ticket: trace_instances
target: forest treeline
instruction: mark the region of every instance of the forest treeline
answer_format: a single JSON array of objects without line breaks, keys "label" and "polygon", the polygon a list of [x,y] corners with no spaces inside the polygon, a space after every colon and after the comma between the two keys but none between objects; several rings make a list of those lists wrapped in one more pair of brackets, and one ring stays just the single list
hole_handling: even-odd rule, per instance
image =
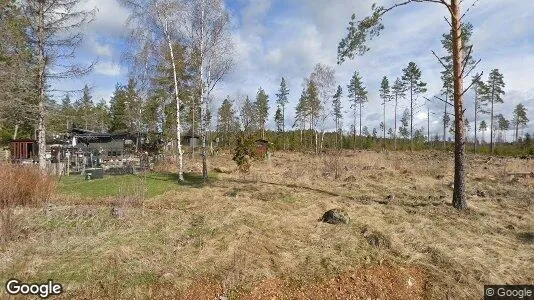
[{"label": "forest treeline", "polygon": [[[372,87],[364,85],[364,70],[355,70],[348,83],[336,82],[334,68],[320,63],[316,64],[311,74],[305,75],[299,90],[289,90],[287,79],[281,78],[278,90],[268,92],[259,86],[256,95],[244,95],[233,99],[229,96],[219,99],[206,92],[212,88],[207,79],[203,89],[199,86],[198,79],[202,72],[202,61],[198,43],[170,37],[159,41],[136,41],[139,47],[149,47],[160,55],[147,61],[143,51],[132,51],[132,69],[140,62],[150,66],[150,72],[141,75],[134,72],[128,82],[118,83],[110,99],[94,99],[91,87],[86,85],[77,92],[59,92],[46,88],[44,95],[46,137],[50,138],[66,132],[74,127],[103,132],[138,132],[146,134],[150,140],[163,139],[166,145],[175,141],[178,127],[185,136],[201,136],[203,127],[209,138],[209,143],[215,142],[220,147],[234,148],[239,132],[244,132],[251,138],[263,138],[270,141],[275,149],[304,150],[317,153],[325,149],[452,149],[454,138],[454,115],[452,107],[453,84],[452,77],[452,48],[450,32],[442,35],[443,56],[438,57],[444,66],[441,76],[442,85],[440,94],[430,98],[426,97],[427,87],[424,77],[434,74],[423,74],[415,62],[410,62],[393,78],[383,77],[380,86]],[[40,90],[33,79],[38,75],[40,61],[34,47],[35,37],[30,33],[33,22],[27,8],[17,5],[16,1],[2,0],[3,13],[0,19],[0,69],[0,134],[3,145],[15,137],[37,139],[38,123],[41,115],[38,94]],[[518,155],[533,154],[532,137],[525,129],[529,121],[526,108],[522,103],[516,105],[511,116],[503,113],[505,88],[504,76],[495,68],[484,79],[481,72],[472,76],[466,101],[472,101],[474,119],[465,119],[464,123],[468,133],[468,150],[489,153]],[[220,58],[234,55],[230,50],[209,54],[222,61],[217,74],[211,80],[215,83],[229,71],[231,58]],[[368,105],[381,106],[383,114],[379,126],[366,125],[365,114]],[[464,44],[470,47],[470,55],[465,64],[468,68],[476,65],[470,43],[472,27],[468,22],[462,26]],[[427,126],[415,126],[414,115],[422,111],[427,113]],[[442,132],[430,132],[430,123],[438,119],[442,126]],[[442,111],[430,111],[427,101],[442,103]],[[289,93],[298,93],[298,101],[289,109]],[[379,93],[380,99],[369,99],[368,92],[373,89]],[[177,110],[181,118],[177,122]]]}]

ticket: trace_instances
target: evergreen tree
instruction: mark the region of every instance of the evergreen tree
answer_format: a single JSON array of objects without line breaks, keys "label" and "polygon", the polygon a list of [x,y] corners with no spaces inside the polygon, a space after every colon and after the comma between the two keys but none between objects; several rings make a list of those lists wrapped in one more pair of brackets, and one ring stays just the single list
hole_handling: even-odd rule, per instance
[{"label": "evergreen tree", "polygon": [[509,128],[510,126],[510,122],[501,114],[500,114],[496,116],[497,120],[496,129],[499,131],[498,136],[498,141],[501,142],[506,142],[506,132]]},{"label": "evergreen tree", "polygon": [[127,116],[126,115],[126,99],[124,89],[118,84],[115,86],[115,90],[110,100],[110,132],[125,131],[128,127],[126,120]]},{"label": "evergreen tree", "polygon": [[362,104],[368,101],[367,96],[367,92],[364,86],[363,87],[362,79],[357,71],[355,71],[352,77],[348,86],[348,92],[349,92],[348,96],[350,100],[351,104],[351,109],[353,109],[354,125],[356,124],[356,112],[359,107],[359,120],[360,136],[362,129]]},{"label": "evergreen tree", "polygon": [[476,148],[478,141],[477,135],[477,131],[478,113],[487,113],[486,109],[487,101],[482,101],[487,98],[488,93],[488,89],[484,82],[480,80],[480,74],[475,74],[472,79],[474,95],[474,149],[474,153],[476,153]]},{"label": "evergreen tree", "polygon": [[[287,105],[288,101],[289,90],[286,83],[285,79],[282,77],[279,91],[276,95],[277,99],[276,100],[277,105],[281,108],[281,116],[282,132],[285,132],[285,106]],[[284,142],[284,146],[285,148],[285,144]]]},{"label": "evergreen tree", "polygon": [[240,115],[241,121],[243,128],[244,131],[248,133],[254,130],[255,126],[254,122],[255,118],[255,112],[254,105],[251,101],[248,95],[247,95],[244,102],[243,103],[240,110]]},{"label": "evergreen tree", "polygon": [[92,127],[91,124],[94,119],[93,111],[94,107],[89,87],[85,84],[83,91],[82,98],[78,102],[76,106],[78,113],[77,113],[80,119],[83,123],[84,128],[88,131]]},{"label": "evergreen tree", "polygon": [[109,110],[104,99],[101,99],[94,108],[94,118],[95,116],[94,125],[94,129],[99,132],[107,132],[109,128],[110,120]]},{"label": "evergreen tree", "polygon": [[503,80],[503,76],[498,69],[493,69],[490,73],[488,80],[486,84],[488,89],[488,95],[487,100],[490,105],[490,151],[493,155],[494,150],[493,139],[494,135],[493,131],[495,126],[494,121],[494,107],[495,103],[503,103],[503,99],[502,97],[505,93],[504,89],[505,85]]},{"label": "evergreen tree", "polygon": [[367,126],[364,126],[360,135],[367,137],[371,136],[370,135],[370,134],[369,130]]},{"label": "evergreen tree", "polygon": [[383,120],[382,124],[383,138],[383,146],[385,149],[386,128],[385,124],[386,122],[386,103],[390,101],[391,101],[391,92],[388,79],[385,75],[382,80],[379,92],[380,92],[380,96],[383,101],[382,100],[383,110]]},{"label": "evergreen tree", "polygon": [[527,110],[524,106],[524,105],[520,103],[515,107],[514,111],[514,115],[513,122],[515,129],[515,139],[516,143],[518,142],[519,138],[519,128],[522,127],[526,126],[529,120],[527,116]]},{"label": "evergreen tree", "polygon": [[294,128],[297,124],[300,130],[300,142],[302,145],[303,139],[303,130],[305,129],[308,111],[307,107],[308,107],[307,101],[308,99],[305,88],[303,88],[299,101],[295,109],[295,122],[293,126]]},{"label": "evergreen tree", "polygon": [[217,129],[219,134],[222,138],[223,142],[226,146],[230,146],[230,136],[235,133],[238,127],[238,124],[234,109],[233,108],[232,101],[227,96],[223,101],[218,111],[218,118]]},{"label": "evergreen tree", "polygon": [[[402,79],[410,93],[410,138],[412,141],[413,135],[413,128],[414,102],[414,98],[419,94],[426,92],[426,83],[421,81],[421,72],[417,66],[414,62],[410,62],[407,67],[403,69]],[[413,144],[411,141],[410,145],[410,149],[413,150]]]},{"label": "evergreen tree", "polygon": [[342,87],[338,84],[337,90],[333,97],[333,113],[335,122],[336,138],[336,145],[340,145],[338,140],[341,135],[342,135],[341,130],[341,121],[343,116],[342,111],[342,105],[341,101],[342,97]]},{"label": "evergreen tree", "polygon": [[274,119],[276,126],[278,132],[283,132],[283,124],[284,120],[282,111],[279,105],[275,113]]},{"label": "evergreen tree", "polygon": [[487,130],[487,124],[485,120],[483,120],[480,122],[479,131],[482,132],[482,142],[484,142],[484,134]]},{"label": "evergreen tree", "polygon": [[401,127],[399,128],[399,132],[402,137],[406,139],[407,138],[410,136],[409,127],[410,116],[410,112],[409,109],[405,109],[402,115],[401,120]]},{"label": "evergreen tree", "polygon": [[269,111],[268,96],[262,88],[260,87],[258,91],[256,96],[256,100],[254,104],[256,116],[257,123],[261,129],[261,137],[265,139],[265,126],[267,119]]},{"label": "evergreen tree", "polygon": [[398,101],[399,99],[403,99],[405,97],[406,87],[404,82],[399,78],[397,78],[392,88],[392,92],[394,96],[395,100],[394,119],[394,148],[396,151],[397,147],[397,115]]}]

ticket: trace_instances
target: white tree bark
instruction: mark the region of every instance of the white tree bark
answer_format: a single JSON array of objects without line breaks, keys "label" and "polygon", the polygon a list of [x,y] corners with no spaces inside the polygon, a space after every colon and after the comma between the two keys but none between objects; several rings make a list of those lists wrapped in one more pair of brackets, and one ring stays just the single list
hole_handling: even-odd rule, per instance
[{"label": "white tree bark", "polygon": [[170,53],[172,64],[173,74],[174,90],[174,94],[176,102],[176,134],[178,158],[178,169],[179,181],[184,181],[183,172],[183,152],[181,142],[181,133],[180,110],[180,102],[179,95],[178,84],[174,54],[171,40],[169,34],[167,25],[167,21],[165,21],[165,27],[164,25],[165,35]]}]

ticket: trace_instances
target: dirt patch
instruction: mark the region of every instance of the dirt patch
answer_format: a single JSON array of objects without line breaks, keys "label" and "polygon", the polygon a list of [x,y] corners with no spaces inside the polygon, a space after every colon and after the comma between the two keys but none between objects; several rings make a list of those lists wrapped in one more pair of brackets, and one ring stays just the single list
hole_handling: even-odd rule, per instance
[{"label": "dirt patch", "polygon": [[251,291],[240,295],[239,299],[245,299],[249,300],[256,299],[426,299],[427,297],[425,288],[426,284],[426,277],[425,273],[422,269],[415,267],[404,268],[386,265],[359,269],[352,272],[347,272],[334,277],[319,282],[300,285],[300,284],[275,278],[263,282],[254,287]]}]

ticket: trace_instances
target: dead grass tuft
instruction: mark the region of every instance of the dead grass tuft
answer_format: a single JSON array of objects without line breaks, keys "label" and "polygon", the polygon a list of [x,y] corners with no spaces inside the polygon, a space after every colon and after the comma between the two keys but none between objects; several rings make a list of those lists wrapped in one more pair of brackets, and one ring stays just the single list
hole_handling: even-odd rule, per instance
[{"label": "dead grass tuft", "polygon": [[0,209],[11,206],[34,206],[47,201],[55,190],[56,186],[56,182],[52,177],[45,175],[35,166],[28,166],[8,164],[2,164],[0,167]]}]

